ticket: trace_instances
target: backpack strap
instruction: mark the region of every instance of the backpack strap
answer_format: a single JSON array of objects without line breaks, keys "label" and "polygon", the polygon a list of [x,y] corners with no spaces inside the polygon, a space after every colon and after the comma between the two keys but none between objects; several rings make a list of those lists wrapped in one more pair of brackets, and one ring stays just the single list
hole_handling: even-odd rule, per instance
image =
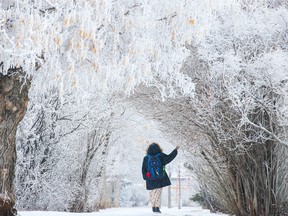
[{"label": "backpack strap", "polygon": [[[162,166],[163,171],[165,171],[165,166],[160,158],[159,157],[160,162],[161,160]],[[159,154],[158,152],[155,156],[157,157],[161,155],[161,151]],[[151,157],[151,156],[150,155],[150,157]]]}]

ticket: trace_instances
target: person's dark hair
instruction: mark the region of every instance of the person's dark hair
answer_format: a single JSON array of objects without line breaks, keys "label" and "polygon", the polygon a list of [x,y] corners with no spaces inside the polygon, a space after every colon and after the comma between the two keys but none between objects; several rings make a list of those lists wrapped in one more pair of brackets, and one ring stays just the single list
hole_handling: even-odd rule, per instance
[{"label": "person's dark hair", "polygon": [[163,151],[159,144],[154,142],[152,143],[147,147],[146,152],[147,155],[154,155],[158,153],[163,152]]}]

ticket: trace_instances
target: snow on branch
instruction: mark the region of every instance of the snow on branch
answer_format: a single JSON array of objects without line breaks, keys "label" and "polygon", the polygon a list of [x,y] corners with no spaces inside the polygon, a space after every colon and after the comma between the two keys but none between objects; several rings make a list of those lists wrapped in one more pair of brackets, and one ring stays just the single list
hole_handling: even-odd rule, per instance
[{"label": "snow on branch", "polygon": [[40,72],[44,82],[39,84],[39,89],[54,83],[60,83],[64,89],[71,88],[81,88],[79,81],[80,77],[86,79],[85,84],[102,91],[123,89],[126,94],[130,94],[139,83],[150,84],[155,84],[158,77],[168,84],[162,91],[171,91],[175,87],[181,88],[185,94],[191,94],[192,81],[188,79],[183,82],[183,75],[179,71],[184,59],[189,55],[189,51],[185,48],[185,43],[191,41],[193,29],[193,25],[189,21],[194,15],[190,12],[196,9],[194,0],[188,3],[178,3],[162,1],[153,2],[147,1],[137,1],[132,3],[128,1],[55,1],[42,0],[34,2],[26,0],[15,0],[1,6],[0,15],[1,25],[0,32],[2,36],[0,40],[1,58],[3,62],[3,74],[7,73],[8,69],[13,66],[20,67],[29,75],[34,76]]},{"label": "snow on branch", "polygon": [[268,134],[275,139],[275,141],[279,143],[280,144],[281,144],[286,147],[288,147],[288,141],[284,140],[283,140],[277,136],[276,136],[275,132],[273,132],[269,130],[263,126],[262,126],[260,122],[259,125],[250,121],[248,117],[246,119],[246,122],[254,127],[263,131]]}]

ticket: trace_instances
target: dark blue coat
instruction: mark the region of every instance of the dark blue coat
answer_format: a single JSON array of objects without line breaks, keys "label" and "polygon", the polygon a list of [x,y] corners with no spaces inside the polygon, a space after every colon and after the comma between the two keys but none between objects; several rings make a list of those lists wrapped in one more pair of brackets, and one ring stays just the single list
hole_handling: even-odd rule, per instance
[{"label": "dark blue coat", "polygon": [[[143,160],[142,167],[142,174],[143,178],[146,182],[146,189],[148,190],[152,190],[158,188],[160,188],[171,185],[170,179],[165,171],[163,178],[154,180],[149,179],[146,175],[148,167],[148,156],[146,155]],[[161,161],[164,166],[172,161],[176,156],[178,152],[177,153],[177,149],[175,149],[168,155],[165,154],[161,152],[161,150],[157,144],[151,144],[148,149],[147,154],[152,156],[157,154],[160,153],[159,157]]]}]

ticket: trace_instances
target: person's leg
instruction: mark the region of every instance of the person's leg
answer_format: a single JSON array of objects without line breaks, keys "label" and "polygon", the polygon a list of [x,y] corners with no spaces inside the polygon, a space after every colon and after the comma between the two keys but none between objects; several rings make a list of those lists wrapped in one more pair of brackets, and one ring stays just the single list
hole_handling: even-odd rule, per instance
[{"label": "person's leg", "polygon": [[156,188],[158,189],[150,190],[149,193],[150,201],[152,206],[152,210],[153,212],[157,212],[161,213],[160,209],[159,209],[161,206],[161,202],[162,196],[161,198],[162,192],[162,188]]},{"label": "person's leg", "polygon": [[156,197],[157,199],[156,194],[156,189],[152,190],[149,190],[149,196],[152,208],[152,211],[155,212],[156,202]]},{"label": "person's leg", "polygon": [[160,209],[161,205],[162,195],[161,197],[162,193],[162,188],[157,188],[155,192],[155,212],[161,213]]}]

